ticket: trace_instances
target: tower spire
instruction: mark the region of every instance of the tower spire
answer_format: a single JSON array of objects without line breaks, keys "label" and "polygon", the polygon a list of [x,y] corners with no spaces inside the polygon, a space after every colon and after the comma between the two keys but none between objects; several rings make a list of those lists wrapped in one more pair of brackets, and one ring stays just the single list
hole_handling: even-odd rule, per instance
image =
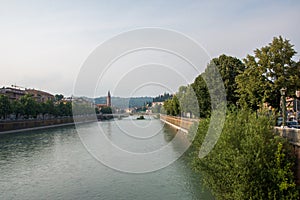
[{"label": "tower spire", "polygon": [[109,90],[108,92],[107,99],[106,103],[108,107],[111,107],[111,95]]}]

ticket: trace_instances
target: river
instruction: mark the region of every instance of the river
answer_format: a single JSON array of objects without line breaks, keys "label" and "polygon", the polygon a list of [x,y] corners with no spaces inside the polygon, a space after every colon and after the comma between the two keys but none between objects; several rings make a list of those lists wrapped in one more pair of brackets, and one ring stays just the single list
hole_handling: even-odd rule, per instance
[{"label": "river", "polygon": [[[55,128],[0,135],[0,200],[23,199],[33,200],[38,199],[101,199],[105,200],[132,199],[170,199],[174,200],[193,199],[213,199],[212,195],[200,185],[200,176],[191,171],[186,162],[182,157],[171,164],[163,168],[152,172],[137,174],[127,173],[112,169],[104,165],[88,152],[82,142],[74,125],[63,127]],[[82,125],[81,130],[85,130],[92,126],[98,126],[106,130],[112,141],[121,146],[125,144],[126,139],[122,134],[122,130],[132,128],[133,118],[118,120],[107,121]],[[147,126],[149,119],[136,121],[138,127],[143,127],[143,135],[151,131],[153,126],[160,127],[154,141],[162,145],[168,143],[174,136],[175,130],[164,124],[159,120],[155,119],[151,119],[151,126]],[[140,146],[142,151],[156,147],[152,145],[148,146],[141,143]],[[138,149],[139,144],[135,145],[130,145]],[[176,145],[174,148],[174,155],[176,155]],[[94,136],[87,131],[87,133],[90,137]],[[121,124],[124,129],[119,129]]]}]

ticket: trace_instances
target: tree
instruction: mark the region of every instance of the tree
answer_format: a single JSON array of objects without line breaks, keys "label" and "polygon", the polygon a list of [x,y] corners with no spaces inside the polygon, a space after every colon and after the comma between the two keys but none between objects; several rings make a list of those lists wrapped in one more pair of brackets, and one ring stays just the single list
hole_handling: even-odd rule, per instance
[{"label": "tree", "polygon": [[55,101],[59,101],[63,99],[65,97],[61,94],[56,94],[55,97]]},{"label": "tree", "polygon": [[167,115],[174,115],[173,108],[172,100],[170,99],[166,100],[165,99],[163,107]]},{"label": "tree", "polygon": [[56,111],[55,106],[53,101],[49,100],[46,101],[44,107],[45,105],[45,113],[47,113],[51,115],[56,115]]},{"label": "tree", "polygon": [[24,107],[22,103],[21,105],[21,102],[17,100],[16,100],[12,102],[12,114],[13,112],[16,116],[16,120],[17,119],[21,116],[24,115],[25,111],[24,113]]},{"label": "tree", "polygon": [[299,85],[300,78],[299,73],[299,64],[292,60],[293,57],[296,53],[290,41],[279,36],[280,37],[274,37],[272,42],[267,46],[254,50],[254,56],[249,55],[244,60],[246,68],[243,74],[240,74],[237,78],[237,91],[241,97],[240,103],[255,109],[262,103],[267,102],[274,108],[279,108],[280,96],[280,89],[284,87],[287,88],[287,96],[294,96],[295,91]]},{"label": "tree", "polygon": [[60,102],[57,106],[58,117],[59,116],[64,116],[66,112],[66,110],[65,106],[63,102]]},{"label": "tree", "polygon": [[199,103],[197,97],[197,95],[194,90],[192,86],[190,85],[188,85],[184,94],[180,101],[180,108],[182,112],[189,113],[192,118],[192,115],[199,117]]},{"label": "tree", "polygon": [[66,109],[66,111],[65,115],[68,116],[72,116],[72,103],[71,102],[67,102],[65,105]]},{"label": "tree", "polygon": [[[191,85],[196,95],[198,101],[199,109],[199,117],[208,117],[210,114],[211,108],[210,95],[208,91],[208,89],[204,80],[203,77],[204,74],[200,74]],[[183,111],[186,112],[186,109],[183,108]]]},{"label": "tree", "polygon": [[102,107],[100,111],[102,114],[112,114],[112,108],[108,106],[104,106],[106,107]]},{"label": "tree", "polygon": [[21,97],[20,100],[21,103],[24,109],[24,113],[28,119],[30,116],[35,117],[36,117],[37,113],[37,103],[33,98],[31,95],[27,94],[26,95]]},{"label": "tree", "polygon": [[187,90],[187,86],[180,86],[177,93],[176,94],[177,97],[179,101],[181,101],[183,97]]},{"label": "tree", "polygon": [[241,105],[244,106],[251,108],[253,110],[257,110],[262,103],[267,101],[267,97],[271,95],[271,82],[264,76],[265,70],[260,66],[258,64],[253,56],[248,55],[246,60],[245,58],[245,63],[247,67],[243,74],[239,75],[236,80],[238,85],[238,87],[237,91],[240,95],[240,100],[239,100]]},{"label": "tree", "polygon": [[[229,105],[236,105],[236,103],[238,99],[238,95],[236,91],[237,90],[236,77],[240,74],[245,70],[245,66],[242,62],[242,61],[234,57],[228,56],[223,54],[217,58],[212,59],[212,60],[208,66],[208,69],[213,66],[214,65],[217,67],[222,78],[223,83],[225,88],[227,103]],[[220,84],[212,84],[218,87],[223,86]],[[209,72],[210,71],[206,70],[206,74],[209,73]],[[217,88],[212,88],[215,90],[220,90]],[[213,81],[217,80],[216,78],[211,80]]]},{"label": "tree", "polygon": [[174,95],[172,99],[172,105],[173,115],[176,116],[180,115],[181,114],[181,110],[179,101],[176,95]]},{"label": "tree", "polygon": [[4,95],[0,95],[0,116],[4,118],[5,120],[8,114],[11,114],[12,110],[11,104],[8,97]]},{"label": "tree", "polygon": [[[203,117],[209,116],[211,111],[211,107],[215,108],[219,105],[213,105],[210,103],[213,102],[217,104],[225,101],[225,92],[226,94],[227,105],[235,105],[239,98],[236,89],[237,91],[236,77],[244,71],[245,67],[241,60],[234,57],[228,56],[223,54],[217,58],[212,59],[205,70],[205,72],[201,74],[197,77],[192,85],[193,89],[196,94],[199,104],[199,108],[200,116]],[[210,101],[212,97],[214,101]]]}]

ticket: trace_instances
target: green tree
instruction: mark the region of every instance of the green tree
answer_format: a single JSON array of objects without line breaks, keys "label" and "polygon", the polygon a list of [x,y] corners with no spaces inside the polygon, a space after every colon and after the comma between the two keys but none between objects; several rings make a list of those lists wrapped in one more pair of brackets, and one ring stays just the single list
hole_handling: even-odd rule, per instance
[{"label": "green tree", "polygon": [[[222,85],[220,84],[224,84],[226,94],[227,104],[230,105],[236,105],[236,103],[238,99],[238,95],[236,91],[237,90],[236,77],[240,74],[245,70],[245,66],[242,62],[242,61],[234,57],[228,56],[223,54],[217,58],[212,59],[212,60],[208,66],[208,69],[215,65],[217,67],[220,74],[222,78],[223,83],[219,83],[215,84],[214,82],[218,79],[213,77],[212,82],[213,80],[213,85],[216,87],[222,87]],[[217,88],[213,88],[213,90],[215,90],[219,91],[221,89]],[[209,73],[209,70],[206,70],[205,73]]]},{"label": "green tree", "polygon": [[8,97],[4,95],[0,95],[0,116],[4,118],[5,119],[6,119],[7,115],[12,113],[12,109],[11,104]]},{"label": "green tree", "polygon": [[173,108],[172,100],[170,99],[166,100],[165,99],[163,107],[167,115],[174,115]]},{"label": "green tree", "polygon": [[[236,91],[237,90],[236,77],[244,71],[245,67],[241,60],[234,57],[228,56],[223,54],[217,58],[212,59],[205,70],[205,72],[201,74],[197,77],[192,85],[193,89],[196,94],[199,104],[199,111],[201,117],[205,117],[209,116],[211,111],[211,107],[216,108],[218,104],[226,100],[229,106],[231,105],[235,105],[239,98],[239,97]],[[211,105],[211,98],[213,98],[215,105]]]},{"label": "green tree", "polygon": [[177,97],[180,102],[184,96],[186,92],[188,87],[186,86],[180,86],[177,93],[176,94]]},{"label": "green tree", "polygon": [[55,106],[53,101],[49,100],[47,100],[44,105],[45,107],[45,113],[47,113],[51,115],[56,115],[56,111]]},{"label": "green tree", "polygon": [[246,60],[245,58],[245,63],[247,67],[243,74],[239,75],[236,80],[238,85],[238,87],[237,92],[238,92],[240,96],[240,100],[239,101],[242,106],[245,106],[251,108],[252,110],[256,110],[260,107],[262,103],[267,101],[267,97],[271,95],[271,81],[268,80],[266,76],[262,75],[266,72],[265,71],[262,66],[259,66],[255,59],[255,57],[248,55]]},{"label": "green tree", "polygon": [[71,102],[67,102],[65,105],[66,107],[66,111],[65,115],[68,116],[72,116],[72,103]]},{"label": "green tree", "polygon": [[63,103],[65,102],[60,102],[57,107],[58,112],[57,115],[62,116],[71,116],[72,114],[72,104],[69,102]]},{"label": "green tree", "polygon": [[104,106],[106,107],[102,107],[100,111],[102,114],[112,114],[112,108],[108,106]]},{"label": "green tree", "polygon": [[21,97],[20,100],[21,103],[24,109],[24,113],[28,119],[31,115],[31,117],[36,117],[38,109],[37,111],[37,103],[33,98],[31,95],[27,94],[26,95]]},{"label": "green tree", "polygon": [[59,101],[63,99],[65,97],[61,94],[56,94],[55,97],[55,101]]},{"label": "green tree", "polygon": [[196,115],[194,116],[199,117],[199,103],[197,99],[197,95],[194,91],[193,87],[190,85],[188,85],[184,94],[180,101],[180,108],[182,112],[188,113],[191,115],[189,116]]},{"label": "green tree", "polygon": [[[207,117],[210,115],[211,109],[210,94],[209,94],[207,86],[203,78],[203,75],[205,74],[200,74],[191,85],[196,95],[198,101],[199,109],[199,117]],[[186,109],[183,108],[183,111],[186,112]]]},{"label": "green tree", "polygon": [[63,102],[60,102],[57,106],[57,113],[58,111],[57,115],[60,116],[64,116],[66,112],[66,108]]},{"label": "green tree", "polygon": [[172,105],[173,115],[176,116],[180,115],[181,114],[181,110],[179,101],[176,95],[174,95],[172,99]]},{"label": "green tree", "polygon": [[12,103],[12,112],[16,115],[16,119],[17,119],[25,113],[23,104],[18,100],[14,100]]},{"label": "green tree", "polygon": [[48,113],[47,104],[45,102],[41,102],[43,103],[40,103],[39,113],[43,115],[43,120],[44,118],[46,113],[47,114]]},{"label": "green tree", "polygon": [[261,104],[268,101],[272,107],[279,108],[280,96],[280,89],[284,87],[287,88],[287,96],[294,96],[295,91],[299,85],[300,78],[299,75],[299,65],[294,61],[292,59],[296,52],[293,48],[293,46],[290,41],[279,36],[280,37],[274,37],[272,42],[267,46],[254,50],[254,56],[249,55],[244,60],[246,68],[243,74],[239,75],[237,78],[237,83],[238,87],[237,91],[241,97],[241,103],[255,109]]}]

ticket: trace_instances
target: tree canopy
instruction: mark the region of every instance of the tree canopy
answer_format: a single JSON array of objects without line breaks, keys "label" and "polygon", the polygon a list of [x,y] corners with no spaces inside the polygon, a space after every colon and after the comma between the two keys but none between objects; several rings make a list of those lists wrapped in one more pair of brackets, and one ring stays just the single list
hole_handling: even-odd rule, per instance
[{"label": "tree canopy", "polygon": [[44,116],[46,114],[54,116],[71,116],[72,114],[72,106],[71,102],[56,102],[49,100],[46,102],[40,102],[36,101],[32,95],[28,94],[26,94],[19,99],[17,100],[9,100],[9,97],[5,95],[0,95],[0,117],[4,119],[6,119],[8,115],[13,114],[14,114],[16,120],[22,116],[24,118],[36,118],[40,114]]},{"label": "tree canopy", "polygon": [[292,60],[296,53],[290,41],[279,36],[280,37],[274,37],[272,42],[268,45],[254,51],[254,56],[248,54],[244,61],[246,68],[244,72],[237,77],[237,91],[240,97],[240,104],[247,105],[253,109],[257,109],[262,103],[268,102],[273,108],[279,108],[280,96],[280,88],[287,88],[287,96],[293,96],[300,83],[299,68],[299,61],[298,63]]},{"label": "tree canopy", "polygon": [[6,118],[7,115],[11,113],[12,110],[11,105],[11,104],[8,97],[4,95],[0,95],[0,117]]},{"label": "tree canopy", "polygon": [[215,105],[211,105],[211,98],[213,98],[215,102],[219,102],[218,99],[224,97],[223,93],[225,92],[226,98],[228,105],[235,105],[239,98],[236,89],[237,91],[236,77],[244,72],[245,67],[241,60],[234,57],[228,56],[223,54],[217,58],[212,59],[208,65],[204,73],[200,74],[195,80],[192,86],[197,97],[199,104],[199,108],[200,116],[205,117],[210,116],[211,106],[217,106]]}]

